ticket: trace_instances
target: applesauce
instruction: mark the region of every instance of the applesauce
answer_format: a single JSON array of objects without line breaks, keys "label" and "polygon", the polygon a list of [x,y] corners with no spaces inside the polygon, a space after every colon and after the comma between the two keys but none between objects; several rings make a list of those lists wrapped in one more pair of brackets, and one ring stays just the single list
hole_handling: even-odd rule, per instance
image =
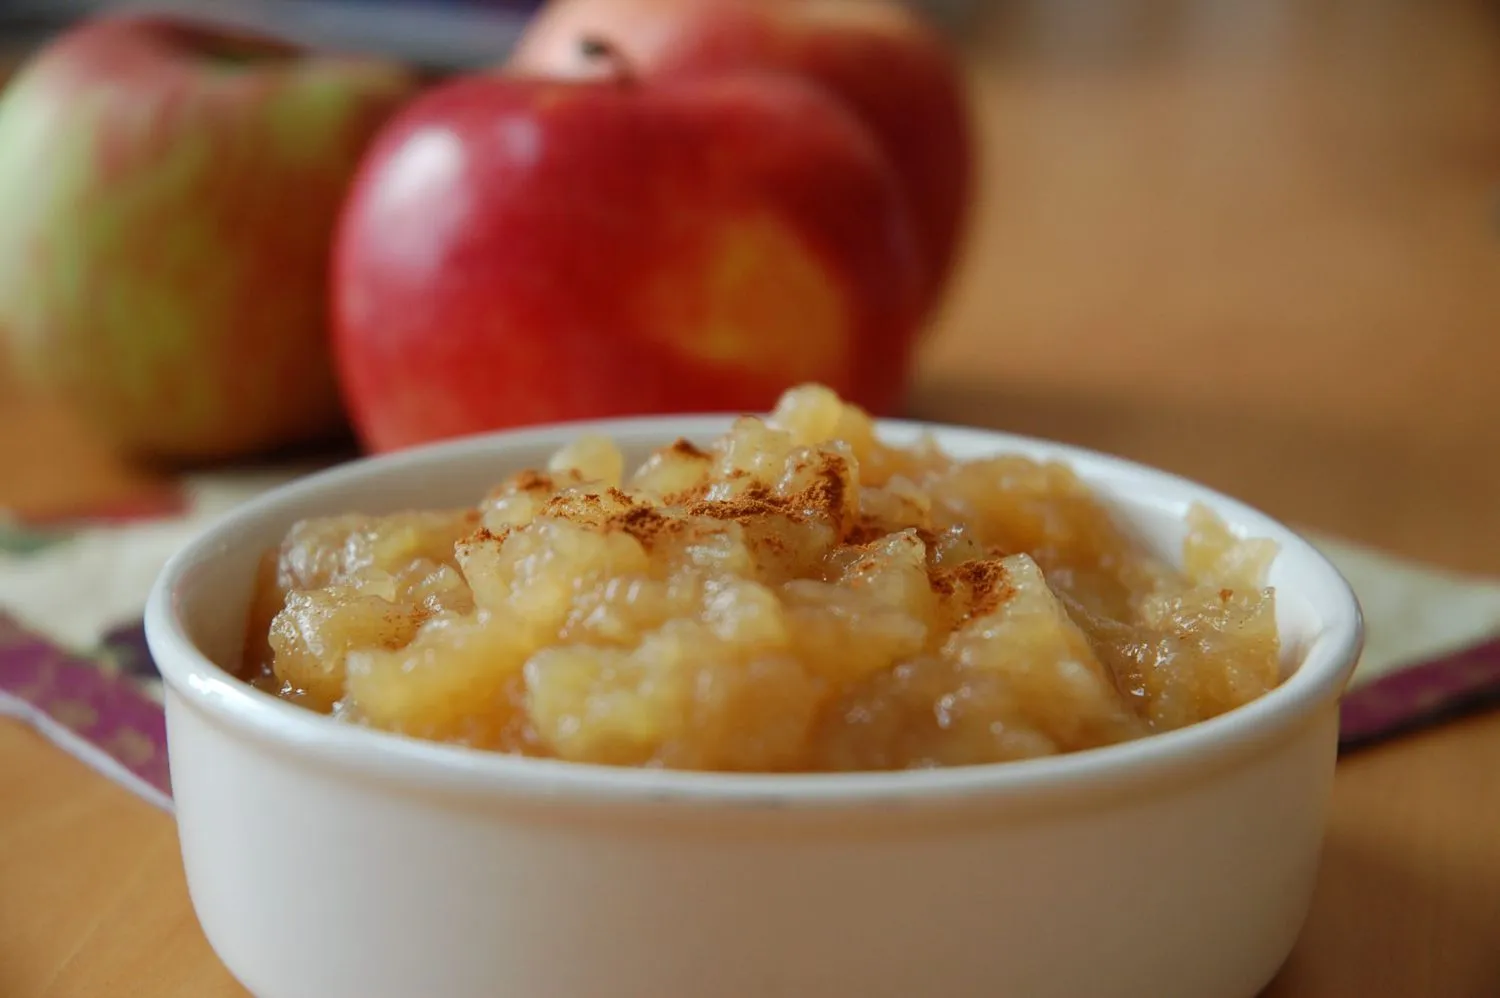
[{"label": "applesauce", "polygon": [[556,453],[548,465],[503,480],[473,508],[330,517],[299,522],[263,561],[247,638],[245,679],[283,698],[353,723],[417,737],[518,754],[617,765],[756,772],[882,770],[989,763],[1078,751],[1190,725],[1256,699],[1281,680],[1274,592],[1264,585],[1275,544],[1237,538],[1207,509],[1193,509],[1179,569],[1155,557],[1124,531],[1067,466],[1004,455],[960,462],[927,441],[904,449],[879,441],[870,417],[820,386],[788,391],[768,418],[744,417],[711,445],[677,440],[631,470],[611,441],[585,435]]}]

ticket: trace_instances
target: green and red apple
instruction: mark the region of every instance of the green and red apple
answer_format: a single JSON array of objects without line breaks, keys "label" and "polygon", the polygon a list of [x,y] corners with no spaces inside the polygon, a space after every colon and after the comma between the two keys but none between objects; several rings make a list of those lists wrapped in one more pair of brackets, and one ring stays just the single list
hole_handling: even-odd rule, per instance
[{"label": "green and red apple", "polygon": [[627,60],[596,39],[589,51],[605,68],[585,81],[484,74],[436,86],[404,108],[379,135],[356,179],[335,239],[333,310],[336,358],[350,413],[366,444],[376,451],[508,426],[592,417],[702,410],[763,411],[792,383],[818,380],[879,412],[890,411],[903,391],[923,296],[921,253],[896,171],[868,128],[828,91],[794,75],[744,71],[681,79],[641,78]]},{"label": "green and red apple", "polygon": [[599,61],[590,57],[590,45],[602,39],[644,78],[677,81],[755,69],[788,72],[816,82],[847,103],[872,133],[897,171],[921,248],[924,268],[924,309],[929,313],[938,305],[963,243],[965,219],[971,198],[974,145],[967,87],[962,67],[943,37],[907,5],[886,0],[551,0],[528,27],[506,65],[516,74],[587,77],[600,71]]},{"label": "green and red apple", "polygon": [[22,377],[71,401],[112,441],[129,451],[165,459],[224,458],[325,436],[343,423],[326,337],[328,252],[338,210],[368,139],[418,85],[410,71],[385,61],[308,52],[274,39],[164,16],[120,15],[85,22],[45,47],[12,80],[0,101],[0,335]]}]

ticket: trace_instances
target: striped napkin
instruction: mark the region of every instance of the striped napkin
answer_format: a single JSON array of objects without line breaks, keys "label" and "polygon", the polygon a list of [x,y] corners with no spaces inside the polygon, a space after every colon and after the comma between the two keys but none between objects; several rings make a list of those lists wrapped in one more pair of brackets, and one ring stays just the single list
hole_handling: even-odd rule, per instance
[{"label": "striped napkin", "polygon": [[[159,679],[145,644],[141,619],[146,593],[167,558],[212,519],[241,502],[306,470],[299,468],[271,472],[205,475],[184,480],[181,506],[165,516],[159,508],[140,520],[108,511],[84,524],[41,526],[0,521],[0,712],[27,720],[63,748],[162,808],[171,808]],[[1365,608],[1368,630],[1366,650],[1342,707],[1341,745],[1347,751],[1500,699],[1500,582],[1439,571],[1326,537],[1310,538],[1348,577]]]}]

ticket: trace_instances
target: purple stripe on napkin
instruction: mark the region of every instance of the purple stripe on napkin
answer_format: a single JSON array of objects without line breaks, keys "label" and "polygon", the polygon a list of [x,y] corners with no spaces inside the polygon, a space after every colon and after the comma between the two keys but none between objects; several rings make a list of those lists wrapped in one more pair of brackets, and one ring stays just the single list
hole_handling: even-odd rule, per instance
[{"label": "purple stripe on napkin", "polygon": [[1428,726],[1500,701],[1500,639],[1494,639],[1421,664],[1402,668],[1346,694],[1341,706],[1340,749],[1354,749],[1421,727]]},{"label": "purple stripe on napkin", "polygon": [[44,727],[60,744],[73,743],[102,754],[115,767],[164,796],[170,794],[163,709],[159,699],[159,679],[146,657],[147,676],[133,650],[134,628],[123,629],[93,657],[68,652],[0,612],[0,701],[12,701],[11,710],[0,702],[0,713],[21,713],[48,722]]},{"label": "purple stripe on napkin", "polygon": [[101,647],[101,655],[121,673],[136,680],[138,685],[156,700],[161,698],[161,676],[149,651],[143,619],[113,628],[105,634]]}]

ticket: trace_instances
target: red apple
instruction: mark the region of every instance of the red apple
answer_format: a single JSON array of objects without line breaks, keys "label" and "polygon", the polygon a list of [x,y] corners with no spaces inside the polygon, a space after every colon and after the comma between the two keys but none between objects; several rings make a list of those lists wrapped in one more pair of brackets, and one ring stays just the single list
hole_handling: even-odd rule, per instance
[{"label": "red apple", "polygon": [[13,79],[0,102],[0,340],[22,377],[77,406],[107,439],[127,450],[170,459],[226,458],[327,435],[344,425],[328,347],[326,316],[328,253],[338,209],[368,138],[415,86],[412,73],[388,62],[310,53],[272,39],[162,16],[128,15],[85,22],[41,50]]},{"label": "red apple", "polygon": [[967,89],[959,64],[939,34],[905,6],[885,0],[552,0],[527,28],[506,66],[515,73],[578,77],[599,71],[588,45],[599,40],[614,48],[645,77],[672,78],[731,72],[757,67],[799,73],[821,84],[847,102],[873,133],[894,165],[911,208],[928,275],[923,304],[929,309],[937,304],[960,247],[972,183],[973,140]]},{"label": "red apple", "polygon": [[725,76],[676,84],[637,81],[618,62],[616,79],[580,83],[478,75],[435,88],[406,108],[377,139],[347,203],[335,244],[335,353],[350,411],[368,446],[380,450],[507,426],[590,417],[699,410],[763,411],[792,383],[820,380],[879,411],[891,409],[905,381],[911,329],[917,317],[916,252],[894,174],[867,132],[838,102],[797,79],[766,75]]}]

